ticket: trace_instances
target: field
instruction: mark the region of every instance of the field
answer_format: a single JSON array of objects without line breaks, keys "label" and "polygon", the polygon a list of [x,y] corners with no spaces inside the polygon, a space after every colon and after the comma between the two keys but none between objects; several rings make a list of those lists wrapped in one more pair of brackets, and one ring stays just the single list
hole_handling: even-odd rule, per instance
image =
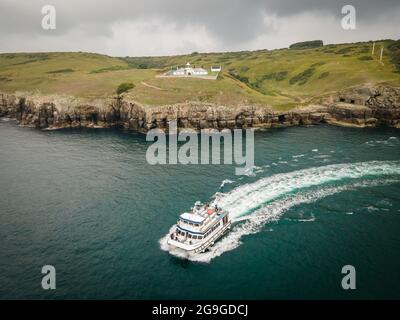
[{"label": "field", "polygon": [[[308,49],[289,49],[215,53],[193,53],[189,55],[158,57],[112,57],[98,54],[74,52],[0,54],[0,92],[40,92],[44,94],[66,94],[90,99],[106,97],[114,94],[119,84],[126,82],[132,83],[136,86],[125,94],[145,105],[161,105],[189,101],[211,102],[223,105],[254,104],[261,105],[271,105],[275,108],[286,109],[305,103],[313,97],[349,87],[367,83],[386,83],[400,87],[400,67],[394,63],[399,63],[399,41],[385,40],[376,43],[375,56],[371,56],[372,42],[334,45]],[[164,78],[155,77],[175,65],[182,65],[187,62],[209,69],[211,65],[222,65],[222,70],[217,80]],[[384,66],[379,63],[380,46],[384,47]]]}]

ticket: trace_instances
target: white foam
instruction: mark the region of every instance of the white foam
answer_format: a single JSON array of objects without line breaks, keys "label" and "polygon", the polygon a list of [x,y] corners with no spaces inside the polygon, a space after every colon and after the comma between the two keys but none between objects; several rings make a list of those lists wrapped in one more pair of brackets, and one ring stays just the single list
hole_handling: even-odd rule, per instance
[{"label": "white foam", "polygon": [[344,164],[337,164],[294,171],[287,173],[278,174],[260,179],[253,183],[240,186],[225,194],[214,202],[220,207],[230,212],[230,215],[233,220],[252,211],[264,203],[274,200],[288,193],[310,187],[322,185],[326,183],[338,181],[345,179],[354,179],[361,178],[365,176],[373,176],[396,175],[400,174],[400,161],[373,161],[367,162]]},{"label": "white foam", "polygon": [[316,218],[312,213],[310,218],[289,218],[288,220],[292,221],[303,222],[313,222],[317,219]]},{"label": "white foam", "polygon": [[231,184],[235,182],[233,181],[228,179],[224,179],[226,180],[223,180],[220,186],[220,190],[221,189],[227,184]]},{"label": "white foam", "polygon": [[317,159],[322,159],[329,158],[332,156],[328,155],[323,154],[315,156],[312,158]]},{"label": "white foam", "polygon": [[367,145],[373,147],[377,145],[383,145],[396,146],[398,143],[398,138],[393,136],[385,140],[371,140],[366,142]]}]

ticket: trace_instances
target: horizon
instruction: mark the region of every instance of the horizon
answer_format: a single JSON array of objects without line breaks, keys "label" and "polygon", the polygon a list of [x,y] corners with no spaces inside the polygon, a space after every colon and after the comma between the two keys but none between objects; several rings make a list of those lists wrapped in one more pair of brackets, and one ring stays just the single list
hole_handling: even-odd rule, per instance
[{"label": "horizon", "polygon": [[[291,44],[286,47],[275,48],[271,49],[264,48],[251,50],[224,51],[219,51],[197,52],[191,52],[178,54],[162,55],[148,55],[138,56],[116,55],[111,55],[104,53],[100,52],[80,51],[29,51],[7,52],[1,52],[0,50],[0,55],[5,54],[24,54],[47,53],[79,53],[94,54],[106,56],[116,58],[123,58],[127,57],[132,58],[142,58],[173,57],[188,56],[196,54],[206,54],[219,54],[230,53],[247,52],[270,51],[275,51],[288,49]],[[384,41],[396,41],[400,40],[400,38],[389,38],[383,39],[373,39],[364,41],[348,42],[327,43],[323,42],[323,46],[336,45],[347,45],[359,43],[381,42]],[[310,41],[317,40],[321,40],[319,39],[299,41],[300,43]]]}]

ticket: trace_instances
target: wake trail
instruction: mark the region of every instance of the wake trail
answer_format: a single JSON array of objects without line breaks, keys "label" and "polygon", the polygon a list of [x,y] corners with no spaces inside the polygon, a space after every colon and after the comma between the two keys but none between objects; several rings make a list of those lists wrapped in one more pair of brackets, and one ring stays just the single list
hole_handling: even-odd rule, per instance
[{"label": "wake trail", "polygon": [[400,175],[400,161],[372,161],[370,162],[362,162],[347,164],[337,164],[311,168],[278,174],[260,179],[253,183],[242,185],[225,194],[216,194],[214,203],[225,210],[229,211],[232,221],[239,219],[242,215],[246,215],[267,202],[277,199],[282,196],[289,193],[308,188],[345,180],[358,179],[369,176],[372,177],[392,175]]},{"label": "wake trail", "polygon": [[239,186],[226,194],[216,193],[213,202],[225,210],[229,211],[232,220],[235,224],[229,234],[213,245],[207,252],[200,254],[191,254],[170,248],[167,244],[168,234],[160,240],[160,247],[176,256],[199,262],[208,262],[226,252],[237,248],[240,244],[243,236],[259,232],[265,223],[278,220],[284,212],[297,205],[314,202],[331,195],[348,190],[395,183],[400,181],[397,176],[400,175],[400,161],[372,161],[347,164],[339,164],[317,167],[278,174],[260,179],[255,182]]}]

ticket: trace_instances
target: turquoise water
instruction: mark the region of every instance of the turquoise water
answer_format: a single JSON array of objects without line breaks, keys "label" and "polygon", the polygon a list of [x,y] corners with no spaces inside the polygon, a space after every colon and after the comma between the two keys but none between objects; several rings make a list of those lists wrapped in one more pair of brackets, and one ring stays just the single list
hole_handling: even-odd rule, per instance
[{"label": "turquoise water", "polygon": [[[392,129],[372,129],[364,130],[323,126],[277,129],[255,133],[255,176],[235,177],[234,165],[177,165],[149,166],[145,159],[147,145],[144,136],[121,130],[71,130],[48,132],[18,127],[12,122],[0,121],[0,298],[81,298],[142,299],[165,298],[204,299],[225,298],[229,299],[354,298],[400,298],[400,131]],[[208,201],[218,192],[222,193],[218,203],[229,210],[235,222],[233,230],[208,252],[198,257],[180,258],[164,250],[164,238],[180,213],[189,209],[197,200]],[[348,264],[354,265],[357,272],[357,291],[341,290],[341,267]],[[41,290],[41,267],[47,264],[53,265],[57,271],[57,289],[52,291]]]}]

